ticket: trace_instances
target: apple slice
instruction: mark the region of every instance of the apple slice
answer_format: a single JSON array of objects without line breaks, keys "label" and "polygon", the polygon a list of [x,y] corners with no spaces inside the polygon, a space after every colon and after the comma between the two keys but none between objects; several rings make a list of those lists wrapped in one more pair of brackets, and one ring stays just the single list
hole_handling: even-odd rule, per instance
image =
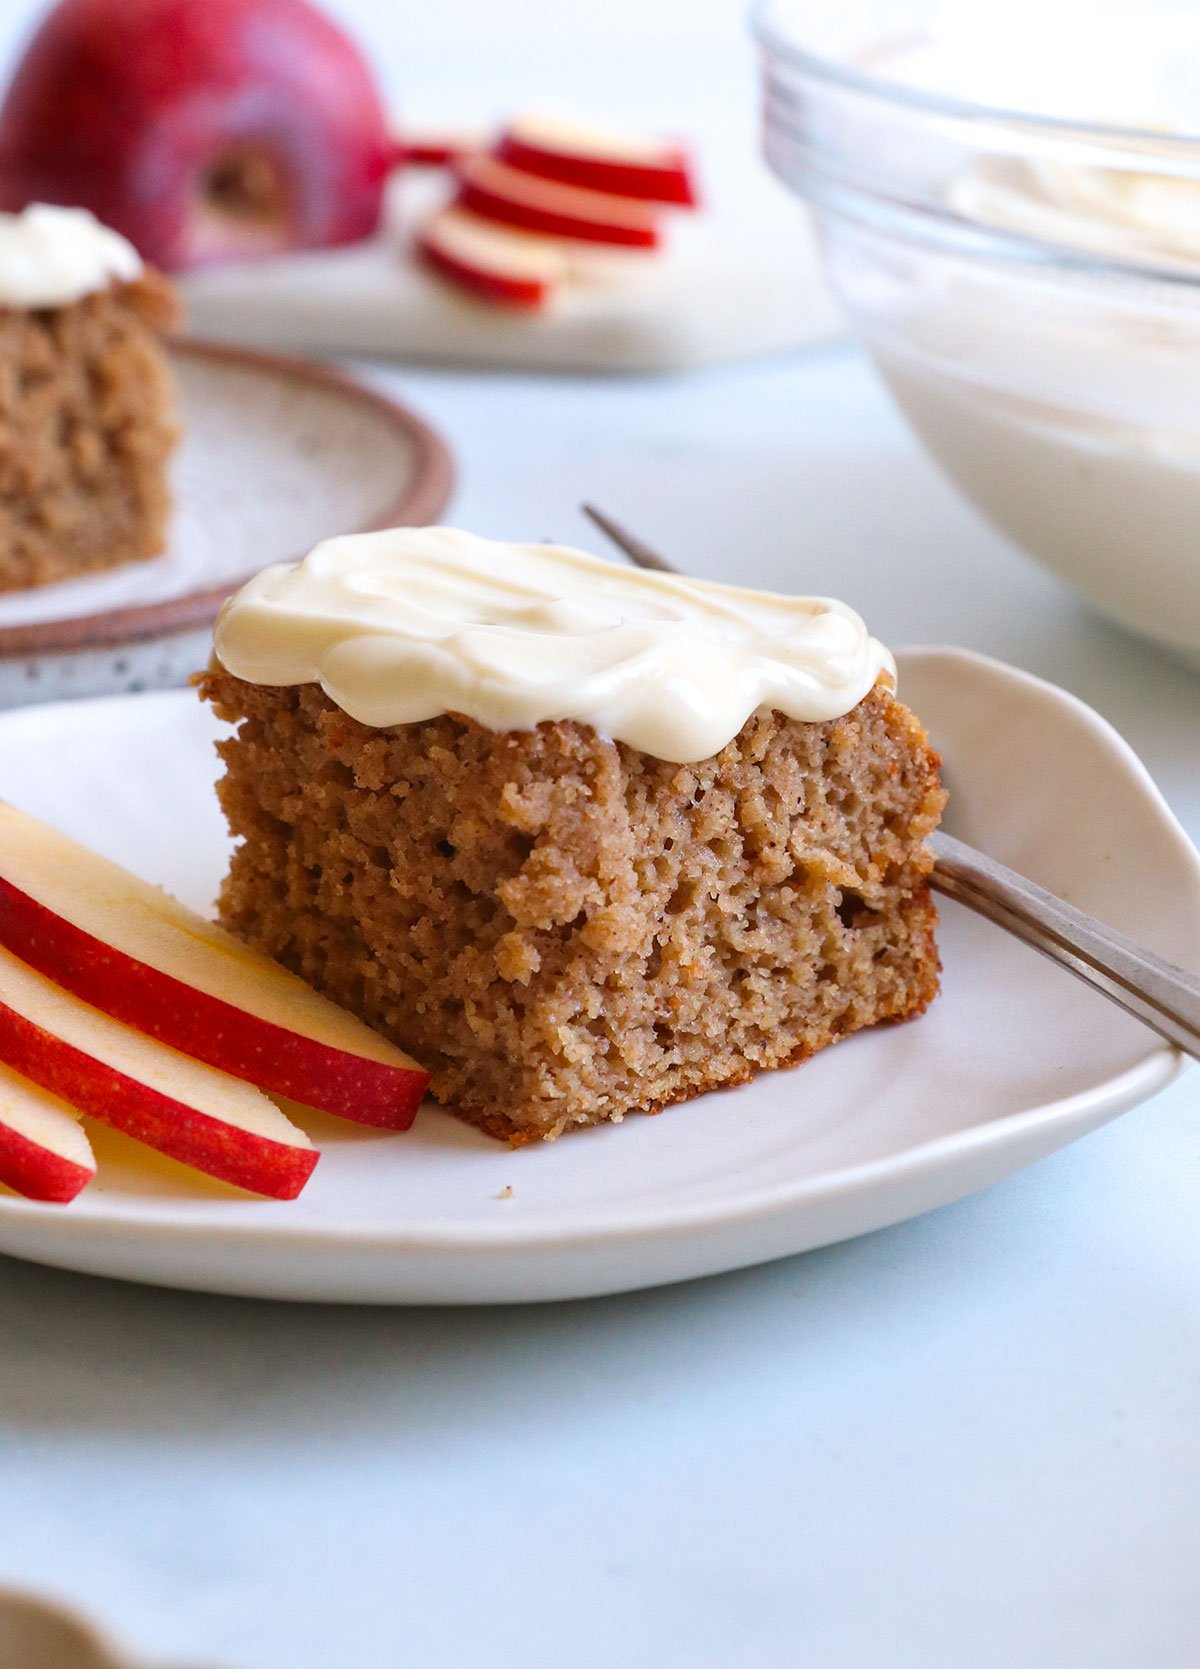
[{"label": "apple slice", "polygon": [[293,975],[141,879],[11,806],[0,802],[0,944],[85,1002],[198,1060],[289,1099],[371,1126],[404,1130],[412,1123],[429,1075],[410,1058]]},{"label": "apple slice", "polygon": [[530,174],[573,186],[666,205],[695,208],[698,201],[687,153],[677,145],[651,142],[546,115],[530,114],[513,118],[501,136],[494,153],[501,161]]},{"label": "apple slice", "polygon": [[405,134],[395,140],[394,166],[411,166],[421,168],[443,168],[469,153],[480,148],[482,142],[477,134],[451,130],[442,132],[427,130],[415,135]]},{"label": "apple slice", "polygon": [[96,1163],[89,1141],[76,1116],[60,1099],[0,1066],[0,1182],[30,1199],[63,1204],[75,1198],[96,1173]]},{"label": "apple slice", "polygon": [[67,992],[4,949],[0,949],[0,1062],[83,1113],[120,1130],[175,1159],[225,1181],[271,1197],[290,1200],[300,1193],[319,1157],[309,1141],[268,1098],[255,1089],[135,1031]]},{"label": "apple slice", "polygon": [[660,245],[659,210],[654,204],[538,178],[489,155],[475,155],[461,159],[456,167],[460,183],[458,203],[484,218],[537,233],[585,242],[649,249]]},{"label": "apple slice", "polygon": [[546,305],[567,273],[567,261],[560,245],[551,239],[497,225],[461,207],[449,206],[436,213],[418,234],[417,248],[428,265],[444,276],[485,299],[514,309],[537,310]]}]

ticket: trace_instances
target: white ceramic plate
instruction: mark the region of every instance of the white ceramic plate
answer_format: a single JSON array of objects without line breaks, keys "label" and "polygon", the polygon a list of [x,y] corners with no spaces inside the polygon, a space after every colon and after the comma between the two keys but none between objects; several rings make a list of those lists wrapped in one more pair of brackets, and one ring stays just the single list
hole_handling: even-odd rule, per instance
[{"label": "white ceramic plate", "polygon": [[[1176,1053],[1094,993],[983,921],[950,905],[943,912],[944,994],[921,1021],[852,1038],[803,1066],[666,1111],[511,1153],[429,1105],[409,1136],[395,1137],[310,1119],[324,1156],[303,1198],[291,1204],[260,1202],[202,1182],[97,1128],[100,1177],[67,1209],[0,1197],[0,1250],[66,1268],[200,1290],[318,1301],[475,1303],[570,1298],[643,1287],[745,1266],[863,1233],[961,1197],[1052,1151],[1163,1087],[1179,1069]],[[1132,752],[1098,716],[1062,691],[995,663],[958,651],[913,651],[901,656],[901,691],[928,723],[947,760],[951,829],[1180,963],[1194,962],[1200,938],[1200,860]],[[41,708],[0,716],[0,793],[207,908],[224,866],[227,842],[212,790],[214,722],[190,693],[172,693]]]},{"label": "white ceramic plate", "polygon": [[207,659],[211,624],[224,597],[269,563],[296,559],[323,536],[436,520],[448,499],[454,475],[448,449],[434,431],[409,409],[335,371],[308,361],[211,344],[180,342],[172,349],[184,434],[173,464],[174,512],[164,555],[73,580],[0,595],[0,708],[57,698],[63,695],[98,694],[178,684]]}]

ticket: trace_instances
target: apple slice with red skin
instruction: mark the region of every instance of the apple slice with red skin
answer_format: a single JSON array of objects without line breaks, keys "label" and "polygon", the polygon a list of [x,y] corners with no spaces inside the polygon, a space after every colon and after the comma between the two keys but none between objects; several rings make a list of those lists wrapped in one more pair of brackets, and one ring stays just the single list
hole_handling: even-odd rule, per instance
[{"label": "apple slice with red skin", "polygon": [[656,205],[541,179],[486,154],[462,158],[455,166],[460,183],[458,204],[487,219],[532,232],[587,243],[609,244],[627,248],[654,249],[660,244],[659,211]]},{"label": "apple slice with red skin", "polygon": [[441,275],[481,298],[515,310],[536,311],[546,306],[567,274],[568,264],[560,244],[550,239],[504,227],[476,215],[463,207],[449,206],[436,213],[419,232],[415,245],[424,262]]},{"label": "apple slice with red skin", "polygon": [[97,1168],[90,1144],[76,1116],[61,1100],[0,1065],[0,1182],[29,1199],[64,1204],[74,1199],[92,1179]]},{"label": "apple slice with red skin", "polygon": [[0,803],[0,943],[60,986],[110,1016],[194,1058],[276,1094],[364,1124],[397,1130],[409,1128],[427,1086],[428,1074],[410,1058],[292,974],[136,876],[8,804]]},{"label": "apple slice with red skin", "polygon": [[404,134],[395,140],[393,166],[409,165],[420,168],[444,168],[480,148],[483,142],[478,135],[453,131],[439,132],[429,130],[415,134]]},{"label": "apple slice with red skin", "polygon": [[493,151],[498,159],[529,174],[568,185],[669,206],[693,208],[699,204],[687,151],[676,145],[642,141],[546,117],[529,115],[512,119]]},{"label": "apple slice with red skin", "polygon": [[294,1199],[305,1185],[320,1155],[265,1094],[131,1029],[64,990],[5,949],[0,949],[0,1062],[73,1107],[187,1165],[251,1191],[279,1199]]}]

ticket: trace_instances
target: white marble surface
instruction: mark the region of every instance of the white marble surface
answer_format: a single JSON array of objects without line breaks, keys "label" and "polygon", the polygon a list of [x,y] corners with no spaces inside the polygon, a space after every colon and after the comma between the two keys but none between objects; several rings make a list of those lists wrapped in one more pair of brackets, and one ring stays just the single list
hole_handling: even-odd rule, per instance
[{"label": "white marble surface", "polygon": [[[0,1263],[0,1578],[66,1592],[154,1659],[255,1669],[612,1669],[1015,1669],[1191,1669],[1200,1657],[1195,1499],[1200,1457],[1200,1127],[1194,1071],[1155,1102],[987,1194],[858,1243],[738,1275],[619,1300],[489,1313],[326,1311],[170,1295]],[[493,534],[587,538],[575,505],[589,494],[701,572],[834,589],[865,606],[885,637],[965,642],[1057,678],[1105,711],[1142,751],[1192,830],[1200,836],[1199,679],[1102,624],[978,523],[923,462],[858,356],[846,350],[675,381],[602,382],[387,373],[458,439],[464,468],[457,517]]]}]

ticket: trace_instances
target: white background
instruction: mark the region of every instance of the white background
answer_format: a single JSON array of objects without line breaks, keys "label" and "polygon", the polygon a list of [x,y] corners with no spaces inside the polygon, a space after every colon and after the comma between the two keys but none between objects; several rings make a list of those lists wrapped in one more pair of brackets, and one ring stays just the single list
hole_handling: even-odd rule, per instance
[{"label": "white background", "polygon": [[[498,114],[531,101],[595,102],[601,115],[628,81],[657,83],[670,97],[702,70],[712,86],[729,85],[738,59],[751,57],[744,7],[739,0],[335,0],[322,8],[348,26],[370,54],[394,107],[426,122],[436,122],[444,109],[451,115]],[[0,0],[0,67],[46,8],[37,0]]]},{"label": "white background", "polygon": [[[160,1659],[274,1669],[1194,1669],[1200,1658],[1200,1115],[1194,1071],[1157,1101],[1022,1176],[931,1217],[828,1252],[682,1288],[595,1303],[499,1312],[324,1312],[156,1293],[0,1263],[0,1575],[71,1595]],[[890,641],[964,641],[1058,679],[1107,712],[1143,753],[1192,830],[1200,835],[1200,679],[1099,622],[976,519],[927,466],[856,353],[844,350],[667,382],[387,374],[453,436],[463,468],[456,518],[489,534],[586,538],[575,506],[591,494],[700,571],[844,593]],[[574,97],[601,111],[629,93],[750,115],[752,59],[737,8],[717,0],[406,6],[343,3],[384,56],[398,100],[424,122],[547,96]]]}]

